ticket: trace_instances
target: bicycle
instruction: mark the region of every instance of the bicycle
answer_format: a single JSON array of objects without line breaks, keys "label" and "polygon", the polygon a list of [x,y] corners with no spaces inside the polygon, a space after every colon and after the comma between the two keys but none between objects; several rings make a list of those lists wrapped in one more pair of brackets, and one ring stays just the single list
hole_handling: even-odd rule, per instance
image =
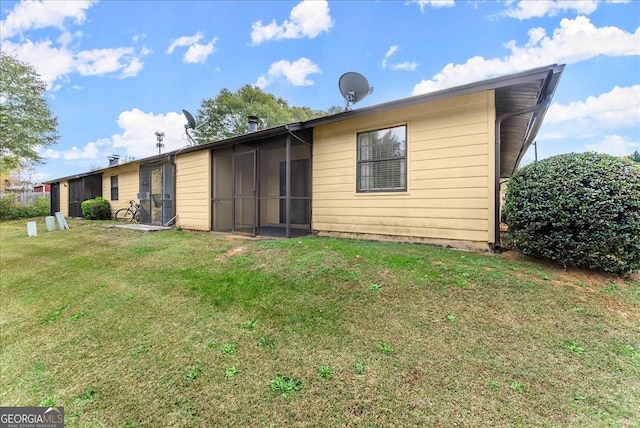
[{"label": "bicycle", "polygon": [[116,221],[123,222],[131,222],[135,221],[135,222],[139,223],[140,219],[140,203],[135,203],[132,199],[129,203],[129,207],[120,209],[116,212],[114,217]]}]

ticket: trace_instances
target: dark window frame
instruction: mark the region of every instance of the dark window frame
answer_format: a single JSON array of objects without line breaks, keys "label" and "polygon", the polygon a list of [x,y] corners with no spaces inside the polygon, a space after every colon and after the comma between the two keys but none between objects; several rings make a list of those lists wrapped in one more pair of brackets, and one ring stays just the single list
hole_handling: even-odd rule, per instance
[{"label": "dark window frame", "polygon": [[[357,159],[356,172],[356,193],[370,193],[407,192],[407,151],[408,139],[407,124],[402,124],[393,126],[358,132],[356,136],[356,155]],[[362,159],[361,156],[363,151],[361,145],[361,136],[368,135],[375,133],[382,133],[394,130],[398,128],[404,128],[404,141],[399,142],[404,153],[388,156],[373,157]],[[399,184],[396,186],[378,186],[377,188],[373,182],[378,181],[388,181],[388,177],[380,176],[376,178],[374,170],[372,174],[369,186],[363,185],[362,171],[365,165],[371,165],[372,170],[378,169],[384,171],[383,164],[387,164],[399,161],[400,169],[397,179]]]},{"label": "dark window frame", "polygon": [[[110,188],[111,192],[110,193],[111,199],[112,201],[119,200],[119,180],[117,175],[115,175],[110,177]],[[115,186],[114,184],[115,181]]]}]

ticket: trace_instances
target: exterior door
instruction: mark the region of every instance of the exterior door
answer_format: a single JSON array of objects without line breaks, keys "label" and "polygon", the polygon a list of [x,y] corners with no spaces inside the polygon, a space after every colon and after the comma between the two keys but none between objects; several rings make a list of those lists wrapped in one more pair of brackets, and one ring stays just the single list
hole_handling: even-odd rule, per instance
[{"label": "exterior door", "polygon": [[68,183],[69,189],[69,217],[75,218],[82,217],[81,204],[84,200],[84,181],[81,177],[81,179],[70,180]]},{"label": "exterior door", "polygon": [[252,235],[256,235],[257,215],[257,209],[256,197],[257,193],[256,172],[256,150],[248,152],[234,154],[233,160],[234,178],[233,206],[234,232]]},{"label": "exterior door", "polygon": [[51,196],[50,214],[53,216],[56,212],[60,212],[60,184],[58,183],[52,183],[51,185],[51,189],[50,198]]},{"label": "exterior door", "polygon": [[162,167],[151,169],[151,199],[151,224],[161,224],[163,217],[163,171]]},{"label": "exterior door", "polygon": [[140,222],[143,224],[160,224],[162,219],[162,166],[146,167],[140,169],[140,190],[139,197],[141,208],[141,215]]},{"label": "exterior door", "polygon": [[212,187],[213,191],[212,198],[212,230],[219,232],[232,232],[234,224],[233,211],[233,206],[234,202],[233,195],[233,152],[231,148],[213,150],[212,159],[212,172],[213,180]]},{"label": "exterior door", "polygon": [[175,206],[174,202],[175,196],[174,169],[173,165],[169,162],[164,162],[160,164],[155,164],[141,165],[139,173],[139,190],[138,197],[141,206],[140,221],[143,224],[163,225],[165,226],[171,224],[175,219]]}]

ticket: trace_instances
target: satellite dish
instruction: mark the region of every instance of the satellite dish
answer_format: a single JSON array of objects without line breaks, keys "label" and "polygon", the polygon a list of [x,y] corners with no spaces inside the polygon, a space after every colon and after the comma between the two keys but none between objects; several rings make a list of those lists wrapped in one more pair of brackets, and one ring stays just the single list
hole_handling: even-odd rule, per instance
[{"label": "satellite dish", "polygon": [[183,108],[182,112],[185,117],[186,118],[188,123],[184,125],[185,131],[187,137],[191,143],[191,144],[196,145],[196,143],[192,137],[189,133],[189,129],[191,129],[195,130],[196,128],[195,120],[191,114]]},{"label": "satellite dish", "polygon": [[342,95],[346,101],[346,105],[345,110],[350,110],[350,105],[354,104],[360,101],[373,91],[373,87],[370,87],[366,78],[361,74],[354,72],[347,72],[342,75],[339,80],[339,88]]},{"label": "satellite dish", "polygon": [[185,128],[195,129],[196,127],[195,120],[193,116],[187,111],[184,109],[181,111],[186,118],[188,123],[189,124],[185,125]]}]

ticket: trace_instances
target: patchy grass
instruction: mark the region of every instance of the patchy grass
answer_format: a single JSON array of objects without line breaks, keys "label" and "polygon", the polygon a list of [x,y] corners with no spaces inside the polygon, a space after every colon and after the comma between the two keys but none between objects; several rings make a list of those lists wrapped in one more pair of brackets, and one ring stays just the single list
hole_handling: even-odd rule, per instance
[{"label": "patchy grass", "polygon": [[381,342],[377,344],[377,347],[380,352],[384,354],[390,354],[394,352],[394,346],[389,343],[383,342]]},{"label": "patchy grass", "polygon": [[329,379],[334,376],[334,371],[332,367],[329,365],[321,365],[318,369],[318,374],[321,378],[325,379]]},{"label": "patchy grass", "polygon": [[557,267],[512,255],[475,254],[419,245],[366,242],[309,237],[289,240],[246,240],[175,231],[147,234],[105,227],[106,223],[70,219],[70,228],[27,238],[24,221],[0,223],[0,334],[0,406],[65,405],[66,426],[292,426],[311,425],[358,426],[637,426],[640,422],[640,282]]},{"label": "patchy grass", "polygon": [[228,380],[236,376],[240,373],[240,371],[236,366],[232,366],[225,369],[224,374],[225,379]]},{"label": "patchy grass", "polygon": [[275,392],[286,398],[298,391],[302,390],[302,383],[300,380],[280,375],[270,380],[270,388]]}]

